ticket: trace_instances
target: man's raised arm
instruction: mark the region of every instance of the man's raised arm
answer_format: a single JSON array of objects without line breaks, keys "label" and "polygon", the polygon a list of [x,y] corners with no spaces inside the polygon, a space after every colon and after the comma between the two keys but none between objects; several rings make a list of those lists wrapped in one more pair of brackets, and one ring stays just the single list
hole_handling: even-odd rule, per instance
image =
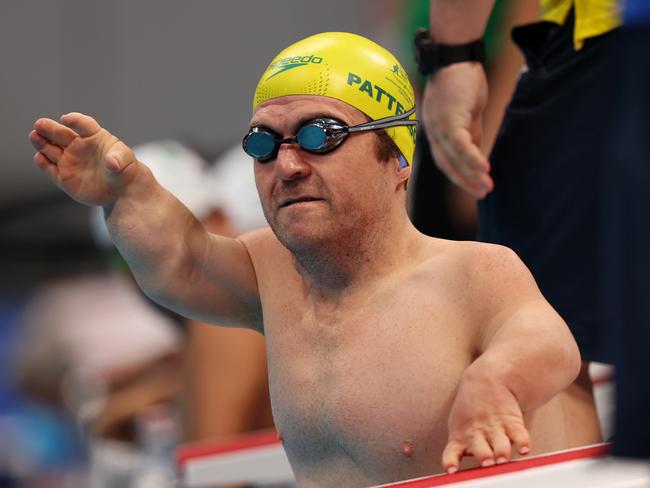
[{"label": "man's raised arm", "polygon": [[173,196],[159,185],[147,167],[136,159],[132,150],[116,137],[104,129],[91,117],[78,113],[71,113],[61,117],[60,123],[50,119],[38,119],[28,138],[37,150],[33,160],[57,185],[75,200],[85,204],[103,206],[107,226],[117,247],[129,264],[139,284],[147,295],[161,304],[189,317],[206,321],[218,321],[226,325],[261,328],[261,309],[254,269],[245,246],[239,241],[209,234],[195,217]]}]

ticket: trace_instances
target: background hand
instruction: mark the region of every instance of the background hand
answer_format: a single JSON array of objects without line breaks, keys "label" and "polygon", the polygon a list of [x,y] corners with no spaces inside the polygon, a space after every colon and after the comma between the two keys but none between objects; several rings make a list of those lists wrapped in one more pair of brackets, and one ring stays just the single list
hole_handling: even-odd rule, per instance
[{"label": "background hand", "polygon": [[424,125],[436,164],[447,176],[450,180],[478,198],[483,198],[493,187],[493,181],[489,174],[490,168],[488,160],[479,150],[482,137],[482,114],[487,102],[487,79],[483,68],[480,64],[467,62],[450,65],[437,72],[428,82],[425,88],[423,102],[423,113]]},{"label": "background hand", "polygon": [[110,205],[116,200],[132,172],[127,171],[135,159],[131,149],[103,128],[91,117],[78,113],[70,113],[61,117],[61,123],[46,118],[38,119],[29,135],[30,142],[38,151],[34,157],[34,161],[42,171],[49,175],[52,180],[75,200],[88,205]]}]

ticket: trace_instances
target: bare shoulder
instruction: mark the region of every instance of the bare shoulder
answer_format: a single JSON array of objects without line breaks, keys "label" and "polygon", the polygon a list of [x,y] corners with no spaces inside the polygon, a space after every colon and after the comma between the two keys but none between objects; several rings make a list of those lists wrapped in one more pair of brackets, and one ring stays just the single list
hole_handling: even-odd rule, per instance
[{"label": "bare shoulder", "polygon": [[445,261],[454,266],[460,266],[460,271],[467,266],[480,266],[481,269],[498,268],[503,267],[506,269],[517,270],[526,269],[525,265],[513,250],[507,247],[495,244],[472,241],[455,241],[437,238],[427,237],[429,242],[430,255],[443,257]]},{"label": "bare shoulder", "polygon": [[273,252],[273,250],[279,251],[278,247],[286,250],[278,240],[270,228],[271,227],[262,227],[247,232],[237,237],[238,240],[248,249],[249,253],[256,254],[266,252]]},{"label": "bare shoulder", "polygon": [[497,277],[503,274],[508,275],[513,273],[517,274],[521,273],[529,275],[528,269],[515,252],[511,249],[501,245],[478,242],[467,241],[463,242],[459,242],[458,253],[458,258],[462,260],[465,264],[472,267],[475,272],[486,273],[490,276]]},{"label": "bare shoulder", "polygon": [[462,304],[463,312],[480,336],[477,340],[477,350],[481,350],[493,335],[508,318],[524,310],[535,310],[536,316],[555,319],[556,315],[545,300],[529,270],[514,251],[504,246],[485,243],[473,242],[441,241],[433,244],[438,251],[433,253],[442,257],[443,269],[447,277],[447,289],[456,303]]},{"label": "bare shoulder", "polygon": [[263,227],[243,234],[237,238],[245,247],[258,274],[266,269],[271,268],[275,270],[279,267],[283,267],[291,264],[291,254],[279,241],[275,235],[269,227]]},{"label": "bare shoulder", "polygon": [[485,301],[491,299],[499,301],[505,300],[509,301],[541,298],[541,294],[531,273],[516,253],[512,249],[500,245],[468,241],[445,241],[449,263],[455,271],[454,273],[462,289]]},{"label": "bare shoulder", "polygon": [[259,247],[264,247],[273,241],[278,242],[270,228],[271,227],[263,227],[252,230],[240,235],[237,239],[244,244],[250,252]]}]

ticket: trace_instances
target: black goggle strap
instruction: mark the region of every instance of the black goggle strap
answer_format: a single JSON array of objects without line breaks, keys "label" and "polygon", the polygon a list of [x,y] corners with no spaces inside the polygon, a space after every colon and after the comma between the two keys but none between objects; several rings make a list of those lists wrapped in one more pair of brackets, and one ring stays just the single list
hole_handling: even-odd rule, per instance
[{"label": "black goggle strap", "polygon": [[399,126],[413,126],[418,124],[418,120],[407,120],[416,110],[415,106],[407,112],[379,119],[373,120],[348,128],[348,132],[356,132],[370,130],[375,130]]},{"label": "black goggle strap", "polygon": [[[395,115],[380,119],[374,120],[348,128],[348,132],[357,132],[371,130],[377,130],[391,127],[402,126],[417,126],[420,121],[414,120],[407,120],[416,110],[416,106],[404,113]],[[409,165],[405,157],[400,152],[399,159],[399,166],[401,170]]]},{"label": "black goggle strap", "polygon": [[[414,106],[410,111],[380,119],[373,120],[350,127],[344,125],[333,121],[331,123],[320,119],[316,119],[318,122],[314,124],[330,133],[338,133],[357,132],[371,130],[375,130],[399,126],[411,126],[416,125],[420,122],[416,120],[405,120],[415,112],[416,108]],[[285,138],[281,137],[267,129],[256,129],[269,133],[278,144],[296,143],[297,135],[292,136]]]}]

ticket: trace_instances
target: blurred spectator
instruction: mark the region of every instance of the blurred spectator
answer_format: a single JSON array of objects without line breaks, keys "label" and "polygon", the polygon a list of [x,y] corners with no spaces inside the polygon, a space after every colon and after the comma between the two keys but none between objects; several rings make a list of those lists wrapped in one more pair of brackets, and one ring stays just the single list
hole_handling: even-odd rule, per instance
[{"label": "blurred spectator", "polygon": [[123,486],[130,481],[142,460],[136,429],[147,409],[153,405],[174,404],[179,388],[177,362],[181,344],[179,332],[168,318],[158,312],[147,302],[127,275],[115,273],[99,273],[72,277],[46,284],[34,295],[24,318],[28,335],[19,360],[19,370],[22,384],[33,396],[73,414],[80,427],[88,436],[92,473],[92,486]]},{"label": "blurred spectator", "polygon": [[610,95],[606,102],[614,108],[602,139],[605,145],[604,156],[610,164],[600,174],[599,186],[593,190],[600,195],[603,203],[601,209],[603,224],[598,237],[602,247],[600,255],[604,278],[599,283],[599,298],[606,327],[606,341],[612,349],[615,366],[616,399],[613,454],[620,456],[642,458],[650,458],[650,418],[647,413],[650,402],[650,362],[648,353],[650,345],[650,235],[650,102],[650,57],[647,51],[650,44],[650,3],[646,0],[627,0],[624,4],[624,25],[614,38],[607,55]]},{"label": "blurred spectator", "polygon": [[[187,377],[184,382],[186,386],[187,414],[185,418],[186,439],[190,441],[207,440],[223,440],[241,433],[273,426],[268,389],[265,347],[263,336],[251,330],[210,326],[190,321],[187,348]],[[202,222],[209,231],[226,236],[236,236],[252,229],[267,225],[261,207],[254,180],[252,161],[238,143],[218,158],[210,171],[208,180],[213,210]]]},{"label": "blurred spectator", "polygon": [[[19,366],[21,382],[34,396],[72,413],[88,437],[91,465],[90,484],[97,487],[150,486],[172,486],[171,452],[180,440],[214,439],[272,425],[268,393],[263,337],[250,331],[219,328],[187,320],[169,313],[151,302],[141,293],[111,242],[99,208],[92,208],[92,219],[96,241],[110,259],[111,269],[105,272],[72,277],[46,284],[33,296],[24,319],[28,337],[21,351]],[[156,178],[210,228],[235,234],[265,224],[256,194],[250,161],[243,160],[231,152],[224,158],[224,163],[209,171],[206,163],[198,154],[176,141],[158,141],[135,147],[137,157],[150,167]],[[232,367],[233,357],[237,358],[238,367]]]},{"label": "blurred spectator", "polygon": [[71,483],[83,476],[83,465],[84,455],[82,444],[72,419],[55,408],[26,396],[17,383],[14,368],[16,353],[24,338],[21,328],[21,319],[24,308],[25,299],[17,294],[3,295],[0,301],[0,486],[26,488],[44,485],[53,488],[79,486]]},{"label": "blurred spectator", "polygon": [[[410,194],[410,214],[415,225],[423,232],[433,236],[451,239],[475,239],[478,226],[478,216],[475,198],[450,182],[434,163],[428,141],[422,129],[418,137]],[[486,27],[484,38],[486,49],[486,67],[490,96],[483,115],[482,125],[484,134],[481,150],[486,154],[490,152],[506,107],[514,90],[516,77],[523,65],[523,56],[509,36],[512,27],[537,20],[539,13],[539,0],[502,0],[496,4]],[[413,51],[413,33],[418,28],[429,27],[429,0],[414,0],[404,4],[402,11],[402,36],[409,53]],[[426,80],[415,69],[415,63],[411,61],[411,79],[417,81],[416,90],[420,98]],[[412,55],[406,59],[413,59]]]}]

